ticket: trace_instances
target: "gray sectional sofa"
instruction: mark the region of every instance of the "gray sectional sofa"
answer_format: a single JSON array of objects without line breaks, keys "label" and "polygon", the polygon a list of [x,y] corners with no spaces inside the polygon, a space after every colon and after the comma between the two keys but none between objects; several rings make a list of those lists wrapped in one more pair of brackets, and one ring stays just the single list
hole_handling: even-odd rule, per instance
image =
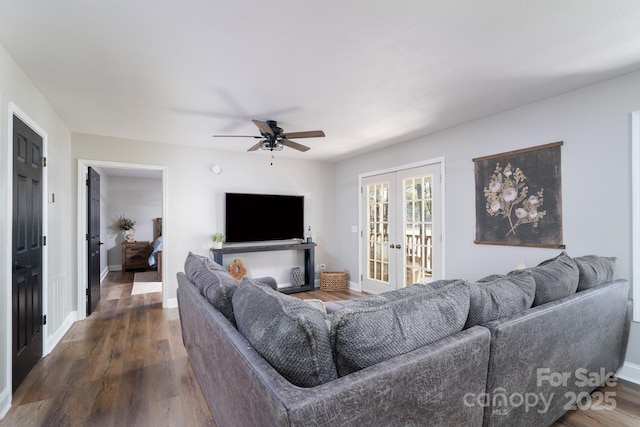
[{"label": "gray sectional sofa", "polygon": [[[575,262],[564,253],[531,271],[493,277],[474,283],[459,280],[441,281],[431,285],[420,285],[343,304],[333,314],[325,314],[298,299],[278,293],[269,286],[249,280],[240,283],[226,277],[224,269],[206,258],[190,254],[185,263],[185,272],[178,273],[178,300],[184,344],[217,426],[414,426],[549,425],[570,408],[570,396],[594,390],[623,364],[630,320],[629,287],[627,280],[612,280],[612,268],[598,257]],[[538,279],[540,294],[548,295],[534,307],[529,274]],[[556,269],[581,275],[568,281],[558,277]],[[552,283],[565,281],[566,289],[560,292]],[[507,302],[508,308],[496,303],[497,297]]]}]

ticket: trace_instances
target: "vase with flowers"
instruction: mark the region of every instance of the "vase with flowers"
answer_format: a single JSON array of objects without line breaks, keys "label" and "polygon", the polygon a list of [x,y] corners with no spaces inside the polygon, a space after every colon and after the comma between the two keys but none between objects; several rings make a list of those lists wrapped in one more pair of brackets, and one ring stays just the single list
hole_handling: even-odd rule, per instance
[{"label": "vase with flowers", "polygon": [[125,241],[130,242],[135,241],[135,226],[136,222],[128,218],[124,214],[116,218],[115,227],[122,231]]}]

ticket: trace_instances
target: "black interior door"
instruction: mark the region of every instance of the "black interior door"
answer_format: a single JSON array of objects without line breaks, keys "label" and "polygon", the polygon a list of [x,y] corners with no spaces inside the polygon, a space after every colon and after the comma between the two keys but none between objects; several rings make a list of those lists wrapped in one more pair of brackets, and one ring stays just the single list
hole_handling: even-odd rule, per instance
[{"label": "black interior door", "polygon": [[87,221],[88,230],[87,234],[88,246],[88,267],[87,310],[87,316],[91,314],[95,309],[100,299],[100,246],[103,244],[100,241],[100,175],[93,168],[89,167],[88,172],[87,184],[88,190],[88,203],[87,210],[88,214]]},{"label": "black interior door", "polygon": [[43,141],[39,135],[18,118],[13,116],[13,160],[12,259],[13,270],[12,275],[12,384],[14,392],[41,357],[43,348],[42,319],[42,243],[43,239],[42,230],[43,219],[42,190],[43,161],[42,157]]}]

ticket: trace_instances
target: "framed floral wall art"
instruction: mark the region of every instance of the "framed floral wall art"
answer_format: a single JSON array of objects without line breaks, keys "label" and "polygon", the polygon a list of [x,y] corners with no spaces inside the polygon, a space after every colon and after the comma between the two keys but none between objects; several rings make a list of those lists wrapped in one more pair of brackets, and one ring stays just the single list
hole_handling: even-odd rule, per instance
[{"label": "framed floral wall art", "polygon": [[476,214],[476,244],[484,244],[560,248],[564,248],[562,228],[561,163],[561,147],[562,141],[474,159],[475,168]]}]

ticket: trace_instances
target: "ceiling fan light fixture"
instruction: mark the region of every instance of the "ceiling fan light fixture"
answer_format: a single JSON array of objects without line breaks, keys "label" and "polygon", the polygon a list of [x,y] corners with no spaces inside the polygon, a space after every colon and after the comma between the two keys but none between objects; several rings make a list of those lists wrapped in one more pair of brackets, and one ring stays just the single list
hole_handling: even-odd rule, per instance
[{"label": "ceiling fan light fixture", "polygon": [[269,142],[271,141],[264,140],[261,144],[260,148],[263,150],[272,151],[282,151],[284,147],[279,141],[273,142]]}]

